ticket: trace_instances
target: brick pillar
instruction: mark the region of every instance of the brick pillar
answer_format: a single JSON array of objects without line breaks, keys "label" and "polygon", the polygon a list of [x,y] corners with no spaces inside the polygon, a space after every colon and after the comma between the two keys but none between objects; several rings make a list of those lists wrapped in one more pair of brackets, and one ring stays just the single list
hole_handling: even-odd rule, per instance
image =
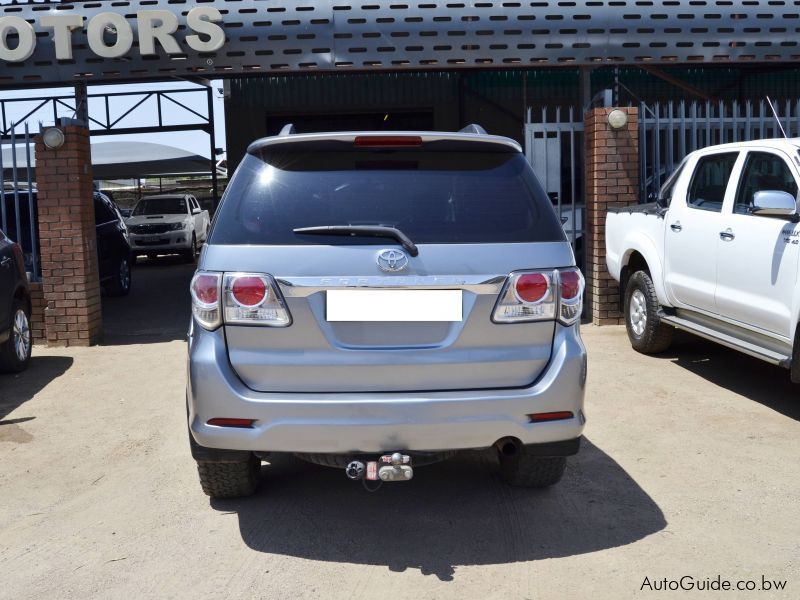
[{"label": "brick pillar", "polygon": [[40,135],[36,139],[36,174],[38,193],[37,199],[41,253],[42,280],[45,305],[44,312],[47,344],[52,346],[89,345],[97,343],[102,331],[99,277],[97,260],[93,197],[93,186],[89,131],[82,126],[69,125],[61,128],[65,136],[65,143],[58,149],[45,148]]},{"label": "brick pillar", "polygon": [[584,120],[586,183],[587,230],[586,261],[587,296],[592,322],[597,325],[622,324],[623,320],[619,310],[619,292],[617,284],[607,272],[605,256],[605,221],[608,208],[638,203],[639,185],[638,108],[619,108],[628,115],[628,123],[620,129],[612,129],[607,120],[608,114],[615,108],[597,108],[587,111]]},{"label": "brick pillar", "polygon": [[38,342],[42,341],[46,341],[44,314],[45,303],[42,284],[38,282],[30,282],[30,292],[32,309],[31,316],[30,325],[34,341]]}]

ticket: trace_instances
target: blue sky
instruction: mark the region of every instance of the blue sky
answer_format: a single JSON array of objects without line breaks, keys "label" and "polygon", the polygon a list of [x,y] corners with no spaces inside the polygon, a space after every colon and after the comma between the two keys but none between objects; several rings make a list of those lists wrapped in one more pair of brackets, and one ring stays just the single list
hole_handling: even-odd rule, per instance
[{"label": "blue sky", "polygon": [[[201,131],[143,134],[132,136],[99,136],[94,139],[98,142],[127,140],[146,141],[175,146],[207,157],[210,151],[209,136]],[[23,100],[19,102],[5,102],[7,121],[16,121],[36,106],[35,102],[23,101],[27,98],[73,95],[72,87],[22,90],[2,90],[2,100]],[[136,84],[94,85],[89,87],[89,94],[104,92],[143,92],[173,89],[205,89],[194,83],[176,81]],[[222,81],[212,81],[214,103],[216,146],[226,149],[223,98],[221,92],[223,85]],[[132,112],[119,126],[138,127],[155,125],[155,101],[152,99]],[[163,102],[162,112],[165,123],[201,122],[198,118],[170,102]],[[205,94],[189,94],[174,97],[204,116],[207,110]],[[38,131],[40,121],[45,125],[52,124],[53,117],[52,108],[48,105],[27,119],[31,131]],[[111,103],[111,120],[120,116],[143,96],[116,99]],[[90,100],[90,115],[101,120],[105,120],[105,106]],[[72,117],[72,112],[64,108],[59,111],[59,117]]]}]

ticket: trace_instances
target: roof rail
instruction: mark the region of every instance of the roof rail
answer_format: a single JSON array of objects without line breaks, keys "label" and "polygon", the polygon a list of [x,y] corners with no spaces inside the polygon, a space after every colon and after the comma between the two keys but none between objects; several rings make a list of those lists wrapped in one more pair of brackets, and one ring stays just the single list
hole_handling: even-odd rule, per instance
[{"label": "roof rail", "polygon": [[287,136],[292,135],[297,133],[293,124],[289,123],[289,124],[284,125],[279,134],[279,136]]},{"label": "roof rail", "polygon": [[485,129],[479,125],[472,123],[474,124],[469,124],[462,128],[458,133],[464,133],[482,135],[488,135]]}]

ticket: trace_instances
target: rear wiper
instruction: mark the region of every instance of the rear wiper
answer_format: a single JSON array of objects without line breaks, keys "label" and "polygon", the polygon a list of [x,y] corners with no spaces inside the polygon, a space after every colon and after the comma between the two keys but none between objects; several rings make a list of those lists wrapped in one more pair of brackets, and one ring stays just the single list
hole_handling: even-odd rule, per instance
[{"label": "rear wiper", "polygon": [[360,236],[381,237],[392,238],[398,241],[409,253],[412,257],[416,257],[419,252],[417,247],[403,232],[396,228],[384,226],[360,226],[339,225],[335,226],[319,226],[298,228],[292,229],[295,234],[323,235]]}]

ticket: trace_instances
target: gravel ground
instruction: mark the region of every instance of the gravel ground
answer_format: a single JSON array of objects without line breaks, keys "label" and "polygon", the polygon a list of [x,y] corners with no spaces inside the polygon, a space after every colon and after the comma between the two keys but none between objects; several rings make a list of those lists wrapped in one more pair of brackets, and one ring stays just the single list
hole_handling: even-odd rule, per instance
[{"label": "gravel ground", "polygon": [[[240,501],[210,502],[201,492],[188,450],[184,408],[185,343],[176,338],[174,325],[149,328],[146,336],[133,335],[141,320],[121,318],[121,302],[106,305],[112,345],[83,349],[36,348],[30,369],[22,375],[0,377],[0,598],[471,598],[524,599],[684,597],[688,594],[649,591],[665,578],[748,580],[788,580],[785,592],[730,592],[723,597],[800,598],[800,444],[800,399],[786,372],[695,338],[682,337],[664,357],[645,357],[630,350],[623,327],[583,328],[590,355],[586,440],[559,487],[537,492],[506,488],[498,479],[492,455],[475,452],[417,471],[412,483],[386,486],[371,495],[336,471],[283,458],[263,468],[263,482],[256,497]],[[188,277],[192,267],[169,265],[137,267],[137,280],[168,281],[169,267]],[[141,313],[148,305],[141,289],[128,300]],[[169,319],[184,318],[183,296],[178,296]]]}]

